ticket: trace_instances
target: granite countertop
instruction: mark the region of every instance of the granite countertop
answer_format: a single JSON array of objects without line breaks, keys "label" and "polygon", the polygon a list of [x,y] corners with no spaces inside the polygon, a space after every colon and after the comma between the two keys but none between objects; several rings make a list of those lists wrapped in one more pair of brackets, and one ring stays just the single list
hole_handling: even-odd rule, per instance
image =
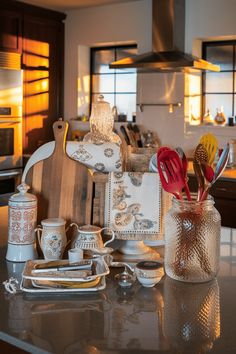
[{"label": "granite countertop", "polygon": [[[0,289],[0,339],[31,353],[68,353],[92,354],[99,353],[113,354],[124,353],[138,354],[163,353],[206,353],[231,354],[236,352],[235,322],[236,314],[236,231],[222,228],[221,260],[219,276],[209,283],[199,284],[189,284],[173,281],[166,276],[153,288],[144,288],[136,282],[131,289],[126,290],[119,288],[114,280],[114,272],[121,272],[121,268],[113,270],[107,278],[107,288],[97,294],[58,295],[37,296],[20,293],[12,295],[5,292],[2,285]],[[7,246],[7,207],[1,207],[0,212],[0,283],[11,276],[20,276],[24,263],[18,263],[6,262],[5,257]]]}]

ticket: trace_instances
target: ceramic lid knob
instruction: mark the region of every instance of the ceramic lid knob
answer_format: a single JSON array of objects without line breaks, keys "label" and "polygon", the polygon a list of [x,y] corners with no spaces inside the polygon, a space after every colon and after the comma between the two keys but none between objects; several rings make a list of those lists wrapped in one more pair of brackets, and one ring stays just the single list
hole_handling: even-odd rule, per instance
[{"label": "ceramic lid knob", "polygon": [[26,202],[32,202],[37,200],[36,196],[32,194],[27,192],[30,188],[31,187],[24,182],[17,186],[19,193],[12,195],[9,200],[11,201]]}]

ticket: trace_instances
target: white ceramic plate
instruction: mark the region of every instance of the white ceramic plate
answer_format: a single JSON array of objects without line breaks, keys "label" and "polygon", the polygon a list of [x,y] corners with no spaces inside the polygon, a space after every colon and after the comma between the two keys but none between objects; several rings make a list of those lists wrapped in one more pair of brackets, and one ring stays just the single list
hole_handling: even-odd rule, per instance
[{"label": "white ceramic plate", "polygon": [[[78,271],[62,271],[52,272],[32,273],[32,271],[35,267],[35,265],[40,264],[46,263],[49,261],[41,260],[30,260],[26,262],[22,275],[23,279],[38,280],[62,281],[81,282],[87,282],[106,275],[110,272],[109,268],[107,264],[102,256],[99,256],[92,259],[96,263],[95,274],[90,276],[85,277],[81,277],[81,271],[77,272]],[[58,263],[65,264],[66,260],[62,260]]]},{"label": "white ceramic plate", "polygon": [[38,288],[34,287],[31,280],[23,278],[21,284],[20,289],[24,292],[35,294],[39,294],[48,293],[46,294],[61,293],[65,294],[67,293],[71,293],[92,292],[96,292],[105,289],[106,285],[106,283],[105,276],[102,276],[100,281],[96,286],[89,288]]}]

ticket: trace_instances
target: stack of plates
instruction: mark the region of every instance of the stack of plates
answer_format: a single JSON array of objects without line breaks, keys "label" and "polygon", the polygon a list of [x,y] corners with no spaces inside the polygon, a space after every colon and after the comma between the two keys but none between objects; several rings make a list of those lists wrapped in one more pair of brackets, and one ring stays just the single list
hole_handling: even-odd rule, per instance
[{"label": "stack of plates", "polygon": [[[87,276],[83,276],[84,271],[68,270],[70,271],[62,271],[34,272],[34,271],[38,264],[48,263],[44,260],[31,260],[26,262],[23,272],[22,277],[21,290],[30,293],[54,293],[87,292],[94,292],[105,289],[106,285],[105,277],[109,272],[109,268],[103,257],[97,257],[92,259],[93,264],[94,274]],[[69,261],[63,260],[59,260],[56,266],[65,265]]]}]

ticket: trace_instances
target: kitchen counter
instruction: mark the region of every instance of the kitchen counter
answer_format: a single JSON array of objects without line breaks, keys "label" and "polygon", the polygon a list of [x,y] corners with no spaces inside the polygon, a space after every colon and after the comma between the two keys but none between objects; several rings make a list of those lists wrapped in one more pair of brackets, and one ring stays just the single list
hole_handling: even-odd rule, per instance
[{"label": "kitchen counter", "polygon": [[[107,279],[107,288],[101,292],[94,294],[37,296],[20,293],[12,295],[5,292],[2,285],[0,291],[0,339],[29,352],[34,354],[49,353],[81,354],[114,353],[148,354],[153,353],[206,353],[232,354],[236,352],[235,322],[236,316],[236,234],[235,230],[222,229],[221,259],[220,270],[217,279],[209,283],[201,284],[187,284],[173,281],[166,277],[153,288],[148,289],[141,286],[136,282],[131,289],[123,290],[119,288],[114,280],[114,274],[122,269],[113,269]],[[19,277],[24,264],[5,261],[7,238],[7,207],[0,207],[0,279],[1,283],[12,275]]]},{"label": "kitchen counter", "polygon": [[[236,181],[236,166],[235,166],[231,168],[226,168],[220,178],[220,180],[229,180]],[[189,161],[188,170],[188,174],[192,176],[193,175],[194,175],[193,165],[192,161]]]}]

